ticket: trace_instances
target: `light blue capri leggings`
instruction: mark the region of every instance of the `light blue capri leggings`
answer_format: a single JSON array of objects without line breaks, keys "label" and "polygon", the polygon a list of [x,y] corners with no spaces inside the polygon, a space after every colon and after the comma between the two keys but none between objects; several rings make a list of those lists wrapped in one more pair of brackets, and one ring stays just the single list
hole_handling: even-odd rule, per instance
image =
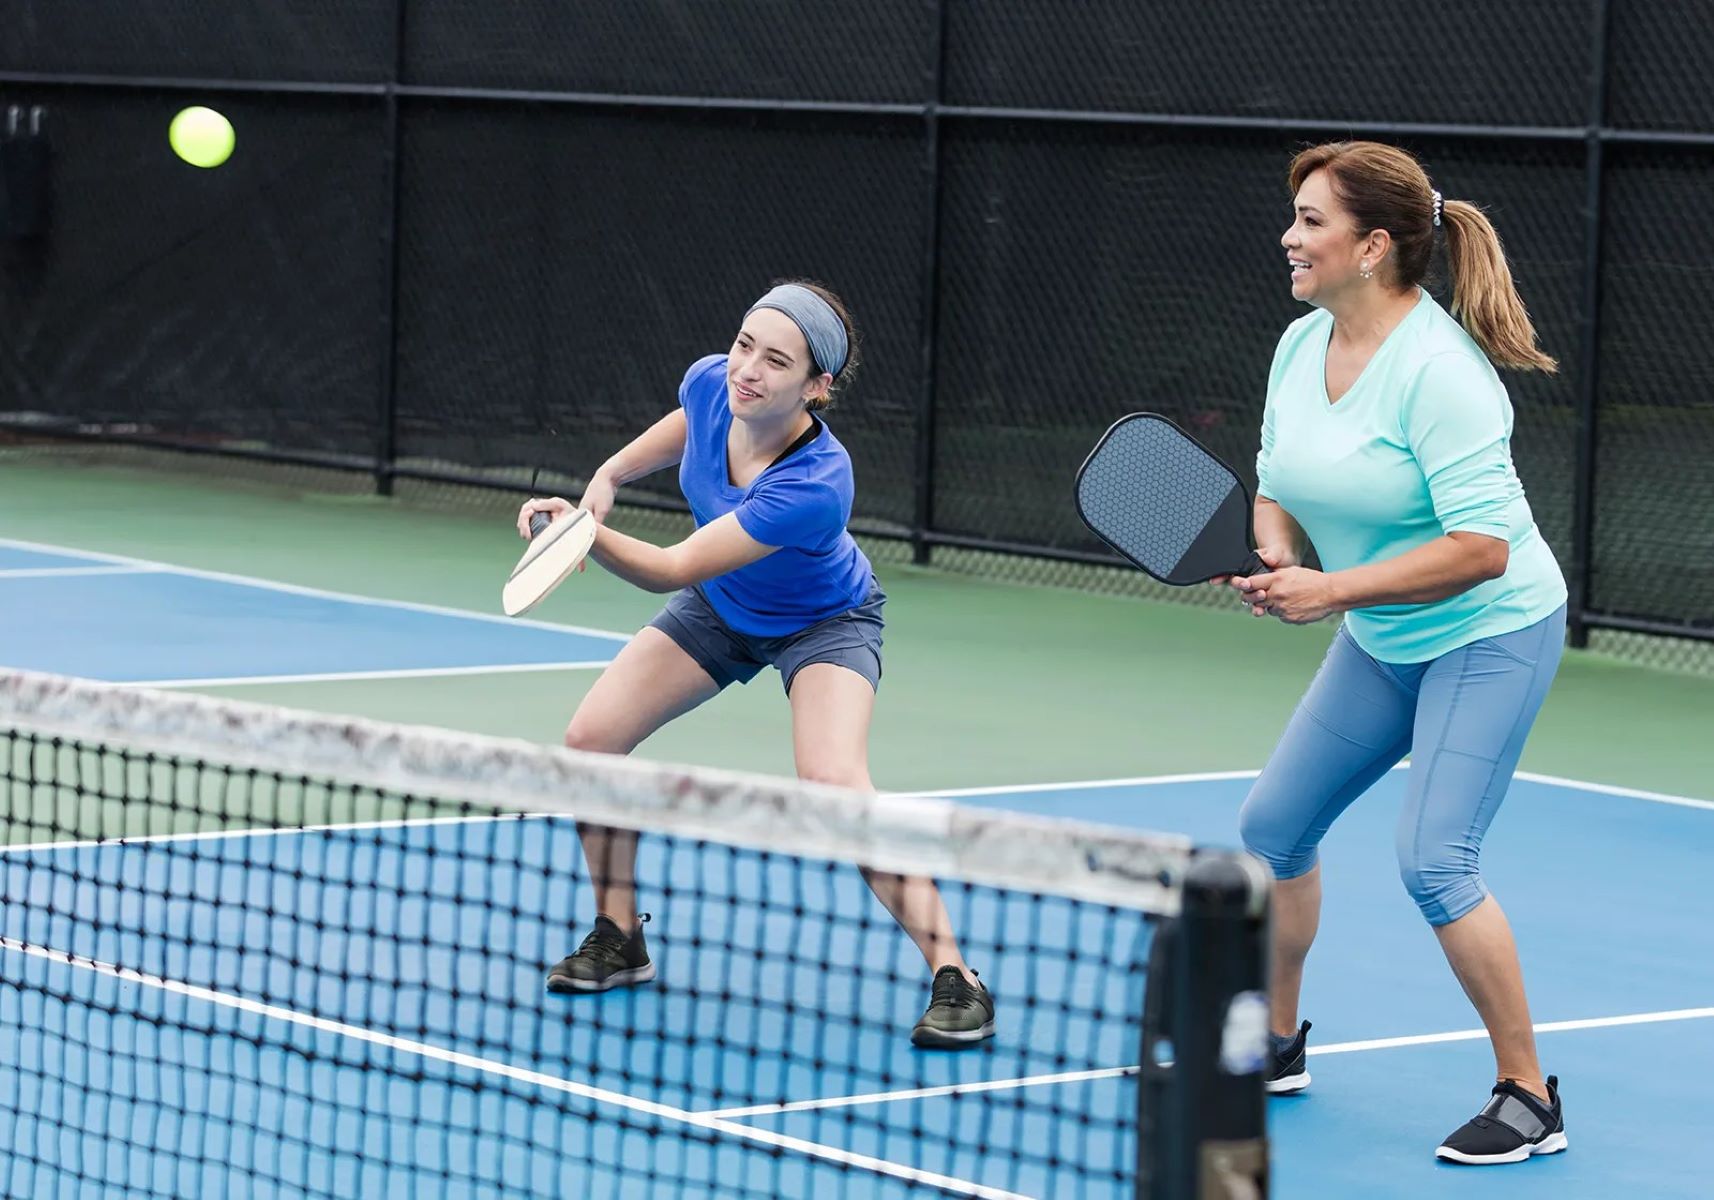
[{"label": "light blue capri leggings", "polygon": [[1478,868],[1481,842],[1504,797],[1531,726],[1545,698],[1562,654],[1566,615],[1564,608],[1521,630],[1476,641],[1428,662],[1390,665],[1370,657],[1342,628],[1241,811],[1240,826],[1244,846],[1270,864],[1277,879],[1301,877],[1317,864],[1319,842],[1339,814],[1409,752],[1411,758],[1405,802],[1397,825],[1396,848],[1402,881],[1431,925],[1446,925],[1470,912],[1488,895]]}]

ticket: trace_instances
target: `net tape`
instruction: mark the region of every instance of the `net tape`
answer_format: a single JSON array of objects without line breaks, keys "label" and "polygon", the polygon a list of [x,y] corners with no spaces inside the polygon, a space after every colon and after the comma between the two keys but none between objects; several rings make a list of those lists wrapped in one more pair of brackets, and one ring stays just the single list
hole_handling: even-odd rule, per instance
[{"label": "net tape", "polygon": [[503,810],[562,815],[641,832],[661,832],[747,848],[1115,905],[1165,916],[1176,916],[1193,848],[1190,838],[962,806],[942,798],[894,794],[871,795],[802,781],[592,754],[528,742],[25,672],[0,673],[0,724],[81,742],[107,742],[132,750],[367,786],[386,791]]}]

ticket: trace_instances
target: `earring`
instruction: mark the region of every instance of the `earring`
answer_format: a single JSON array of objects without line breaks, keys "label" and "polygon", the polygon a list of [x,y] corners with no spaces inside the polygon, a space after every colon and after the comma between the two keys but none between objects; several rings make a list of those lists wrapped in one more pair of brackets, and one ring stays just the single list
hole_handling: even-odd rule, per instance
[{"label": "earring", "polygon": [[1373,272],[1370,266],[1369,261],[1365,259],[1361,261],[1360,266],[1359,273],[1362,278],[1367,279],[1372,278]]}]

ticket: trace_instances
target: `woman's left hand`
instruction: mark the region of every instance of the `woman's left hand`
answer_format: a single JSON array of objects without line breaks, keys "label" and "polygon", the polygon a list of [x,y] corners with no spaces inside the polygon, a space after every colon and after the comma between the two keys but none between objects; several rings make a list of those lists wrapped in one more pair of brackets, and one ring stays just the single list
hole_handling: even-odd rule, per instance
[{"label": "woman's left hand", "polygon": [[1247,577],[1233,577],[1229,584],[1240,591],[1255,616],[1272,615],[1289,624],[1304,624],[1318,621],[1339,611],[1333,588],[1325,572],[1293,566]]}]

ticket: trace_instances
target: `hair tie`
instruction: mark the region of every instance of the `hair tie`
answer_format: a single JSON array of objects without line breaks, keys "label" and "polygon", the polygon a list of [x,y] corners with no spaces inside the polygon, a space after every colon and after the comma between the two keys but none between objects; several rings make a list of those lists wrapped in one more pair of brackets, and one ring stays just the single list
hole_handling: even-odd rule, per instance
[{"label": "hair tie", "polygon": [[1442,220],[1443,199],[1441,193],[1435,189],[1432,193],[1432,220],[1435,227],[1441,226]]}]

